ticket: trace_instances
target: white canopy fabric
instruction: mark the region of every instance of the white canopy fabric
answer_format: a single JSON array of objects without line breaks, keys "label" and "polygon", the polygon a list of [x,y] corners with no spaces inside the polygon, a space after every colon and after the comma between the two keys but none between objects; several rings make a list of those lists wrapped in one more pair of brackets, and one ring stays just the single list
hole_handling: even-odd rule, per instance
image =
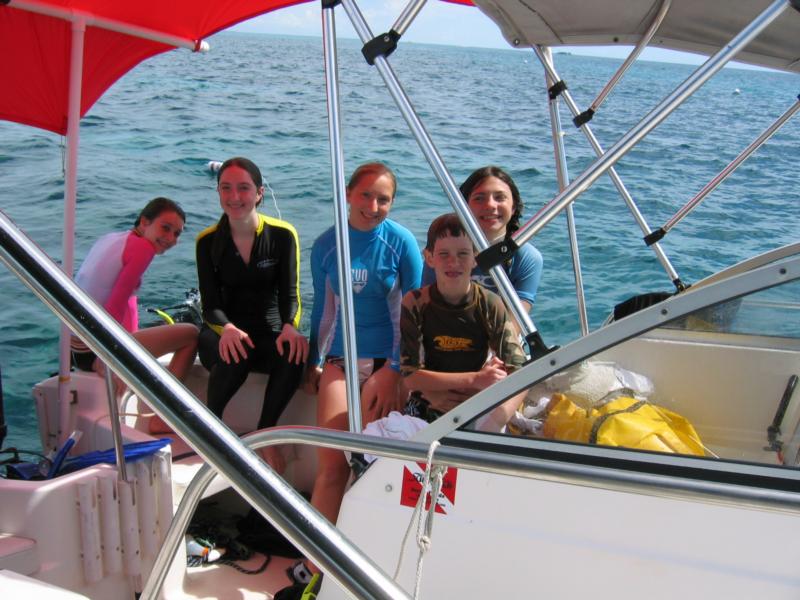
[{"label": "white canopy fabric", "polygon": [[[475,4],[499,26],[506,40],[514,47],[581,45],[636,45],[646,31],[661,5],[661,0],[473,0]],[[669,12],[648,46],[711,55],[721,48],[771,4],[773,0],[672,0]],[[735,57],[738,61],[787,71],[800,72],[800,2],[793,0],[792,5],[755,40]]]}]

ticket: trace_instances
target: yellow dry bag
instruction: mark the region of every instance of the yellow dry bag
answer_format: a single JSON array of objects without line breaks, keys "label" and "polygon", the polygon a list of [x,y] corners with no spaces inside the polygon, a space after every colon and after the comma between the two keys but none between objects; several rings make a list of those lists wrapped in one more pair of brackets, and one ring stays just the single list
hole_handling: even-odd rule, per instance
[{"label": "yellow dry bag", "polygon": [[704,455],[703,445],[692,424],[681,415],[642,400],[624,396],[615,399],[599,407],[586,410],[578,406],[563,394],[557,393],[552,396],[543,429],[544,436],[552,439],[682,454]]}]

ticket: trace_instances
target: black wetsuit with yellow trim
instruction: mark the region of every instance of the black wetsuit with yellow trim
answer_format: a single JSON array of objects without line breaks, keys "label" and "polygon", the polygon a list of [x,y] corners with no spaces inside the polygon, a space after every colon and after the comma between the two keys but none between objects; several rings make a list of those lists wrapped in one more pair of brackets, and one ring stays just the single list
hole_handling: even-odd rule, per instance
[{"label": "black wetsuit with yellow trim", "polygon": [[[288,364],[286,346],[282,357],[278,354],[275,341],[285,323],[299,327],[301,312],[299,283],[300,247],[296,230],[288,222],[260,215],[249,261],[245,263],[234,244],[226,215],[216,224],[202,231],[197,237],[196,252],[198,274],[205,325],[200,335],[199,352],[201,362],[209,370],[208,407],[220,418],[226,405],[245,380],[251,369],[270,373],[258,428],[273,426],[299,385],[304,365]],[[219,334],[228,322],[248,333],[255,346],[254,350],[247,347],[248,358],[238,363],[224,363],[219,354]]]}]

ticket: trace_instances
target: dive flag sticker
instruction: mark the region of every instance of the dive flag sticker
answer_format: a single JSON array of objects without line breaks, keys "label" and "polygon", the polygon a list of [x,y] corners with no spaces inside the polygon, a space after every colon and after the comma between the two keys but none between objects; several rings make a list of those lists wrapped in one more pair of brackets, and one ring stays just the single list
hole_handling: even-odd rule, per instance
[{"label": "dive flag sticker", "polygon": [[[403,477],[400,498],[400,504],[404,506],[415,507],[422,491],[422,485],[425,475],[425,463],[406,463],[403,467]],[[440,514],[447,514],[454,508],[457,478],[457,469],[450,466],[444,476],[435,511]],[[431,500],[428,492],[425,503],[425,510],[429,509]]]}]

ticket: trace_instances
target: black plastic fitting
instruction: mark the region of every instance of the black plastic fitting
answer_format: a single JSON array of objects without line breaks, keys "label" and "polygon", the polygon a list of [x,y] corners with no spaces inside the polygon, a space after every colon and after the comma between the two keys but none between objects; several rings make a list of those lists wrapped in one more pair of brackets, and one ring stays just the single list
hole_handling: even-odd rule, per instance
[{"label": "black plastic fitting", "polygon": [[374,65],[375,59],[379,56],[388,57],[397,47],[397,43],[400,38],[400,34],[393,30],[389,31],[374,38],[365,44],[362,49],[362,53],[369,65]]},{"label": "black plastic fitting", "polygon": [[554,101],[561,93],[568,89],[566,82],[564,80],[560,80],[551,86],[548,90],[549,98]]},{"label": "black plastic fitting", "polygon": [[484,272],[488,272],[492,268],[501,264],[505,261],[511,258],[518,249],[518,244],[512,239],[505,240],[505,239],[481,251],[476,257],[476,261],[478,265]]},{"label": "black plastic fitting", "polygon": [[538,331],[538,330],[528,334],[525,338],[529,348],[531,357],[527,362],[529,363],[539,359],[558,349],[560,346],[547,347]]},{"label": "black plastic fitting", "polygon": [[590,108],[585,111],[581,113],[573,118],[573,122],[576,128],[579,128],[590,121],[594,117],[595,111]]},{"label": "black plastic fitting", "polygon": [[643,238],[647,246],[651,246],[659,241],[664,238],[667,232],[661,227],[657,228],[659,229],[653,231],[647,235]]}]

